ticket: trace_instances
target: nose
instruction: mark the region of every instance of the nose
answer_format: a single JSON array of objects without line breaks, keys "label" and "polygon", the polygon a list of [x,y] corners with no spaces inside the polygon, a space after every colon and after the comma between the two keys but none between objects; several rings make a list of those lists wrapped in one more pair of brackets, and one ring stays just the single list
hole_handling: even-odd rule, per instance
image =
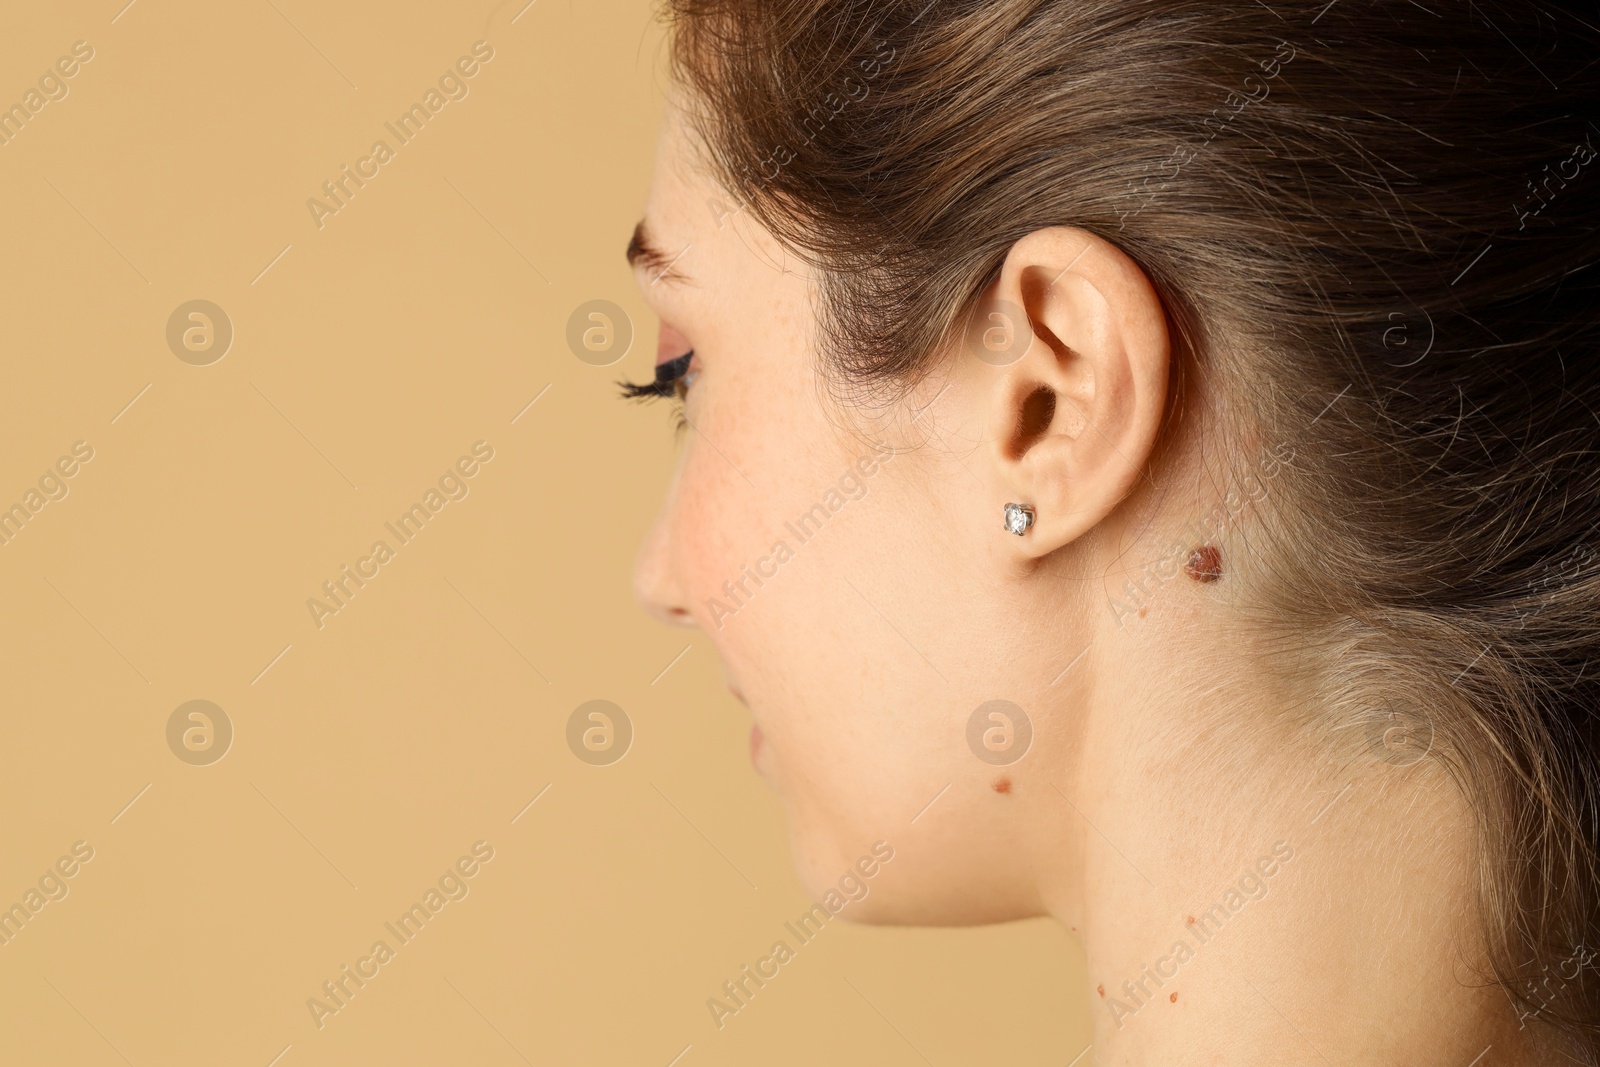
[{"label": "nose", "polygon": [[671,626],[692,627],[696,625],[692,614],[685,605],[685,600],[673,562],[671,527],[671,502],[658,516],[641,546],[634,568],[633,581],[635,597],[642,607],[656,620]]}]

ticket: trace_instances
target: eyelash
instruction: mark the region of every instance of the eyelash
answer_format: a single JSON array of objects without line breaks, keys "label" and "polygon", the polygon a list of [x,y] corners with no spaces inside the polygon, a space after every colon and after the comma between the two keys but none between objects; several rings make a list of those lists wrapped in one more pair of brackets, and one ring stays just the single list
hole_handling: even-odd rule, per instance
[{"label": "eyelash", "polygon": [[623,398],[649,401],[671,396],[680,402],[674,414],[674,432],[679,436],[687,429],[688,423],[681,405],[686,400],[691,378],[698,376],[699,370],[690,373],[689,368],[695,352],[691,349],[681,356],[657,366],[654,382],[646,383],[618,382]]}]

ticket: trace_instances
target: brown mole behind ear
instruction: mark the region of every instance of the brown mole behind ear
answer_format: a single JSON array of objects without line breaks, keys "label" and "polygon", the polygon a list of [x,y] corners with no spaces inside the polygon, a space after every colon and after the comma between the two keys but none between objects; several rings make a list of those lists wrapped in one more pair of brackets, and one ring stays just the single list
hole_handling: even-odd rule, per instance
[{"label": "brown mole behind ear", "polygon": [[1218,548],[1208,544],[1197,547],[1190,554],[1185,566],[1185,571],[1191,579],[1204,583],[1214,582],[1221,578],[1222,570],[1221,554]]}]

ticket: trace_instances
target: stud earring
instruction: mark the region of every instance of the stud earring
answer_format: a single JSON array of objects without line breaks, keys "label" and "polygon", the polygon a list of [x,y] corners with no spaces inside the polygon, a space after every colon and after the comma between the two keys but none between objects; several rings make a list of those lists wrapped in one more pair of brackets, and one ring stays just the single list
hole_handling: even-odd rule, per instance
[{"label": "stud earring", "polygon": [[1025,504],[1008,503],[1004,504],[1004,528],[1010,533],[1021,536],[1033,525],[1036,515],[1033,507]]}]

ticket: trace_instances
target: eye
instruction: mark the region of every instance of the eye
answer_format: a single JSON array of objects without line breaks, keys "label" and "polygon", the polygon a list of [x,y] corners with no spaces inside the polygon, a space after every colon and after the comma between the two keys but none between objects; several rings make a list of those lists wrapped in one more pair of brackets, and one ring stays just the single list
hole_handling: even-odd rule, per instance
[{"label": "eye", "polygon": [[700,369],[694,361],[695,351],[691,348],[685,354],[658,367],[658,381],[664,367],[671,367],[666,385],[674,396],[681,402],[686,401],[689,389],[700,374]]},{"label": "eye", "polygon": [[691,349],[680,357],[657,364],[654,381],[647,383],[619,382],[622,397],[627,398],[648,400],[660,397],[675,397],[680,400],[686,399],[688,389],[700,372],[698,368],[691,369],[695,352]]},{"label": "eye", "polygon": [[684,358],[690,360],[686,364],[682,373],[676,381],[676,394],[680,400],[686,400],[688,390],[701,373],[701,369],[693,362],[694,351],[691,349]]}]

